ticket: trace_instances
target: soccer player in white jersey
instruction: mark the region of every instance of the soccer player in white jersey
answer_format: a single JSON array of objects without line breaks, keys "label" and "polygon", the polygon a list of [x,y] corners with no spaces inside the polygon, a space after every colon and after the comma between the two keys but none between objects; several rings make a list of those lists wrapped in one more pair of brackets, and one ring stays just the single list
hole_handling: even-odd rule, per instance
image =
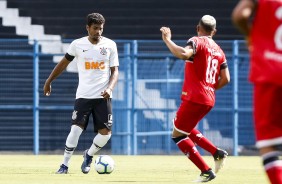
[{"label": "soccer player in white jersey", "polygon": [[95,131],[99,133],[94,137],[93,142],[89,149],[85,150],[83,155],[84,159],[81,168],[82,172],[86,174],[90,171],[90,166],[92,162],[93,155],[103,147],[107,143],[111,136],[112,118],[112,105],[111,101],[113,89],[118,79],[118,67],[119,65],[117,47],[115,42],[107,38],[102,36],[105,20],[101,14],[97,13],[92,13],[87,16],[87,22],[86,29],[89,35],[78,39],[74,40],[70,45],[65,55],[59,63],[55,67],[46,81],[44,87],[44,94],[48,97],[51,93],[51,82],[55,79],[64,71],[71,61],[75,58],[77,59],[77,64],[79,80],[74,108],[72,115],[72,123],[70,132],[66,140],[63,162],[56,174],[67,174],[68,172],[69,161],[78,143],[79,138],[81,134],[87,127],[90,115],[92,114]]}]

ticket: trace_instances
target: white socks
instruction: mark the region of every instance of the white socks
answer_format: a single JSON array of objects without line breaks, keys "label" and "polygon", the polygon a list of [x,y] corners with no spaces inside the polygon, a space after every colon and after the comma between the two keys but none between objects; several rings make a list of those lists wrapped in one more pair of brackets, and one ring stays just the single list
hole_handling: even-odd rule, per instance
[{"label": "white socks", "polygon": [[[76,125],[72,125],[71,128],[71,130],[66,140],[64,155],[63,164],[68,167],[69,163],[69,161],[78,143],[79,138],[81,134],[83,131],[83,129]],[[88,155],[92,156],[97,152],[104,146],[105,146],[108,141],[111,137],[111,134],[107,135],[103,135],[99,133],[94,137],[93,142],[93,143],[91,146],[88,151]]]},{"label": "white socks", "polygon": [[104,146],[105,146],[108,141],[111,137],[111,134],[105,135],[103,135],[99,133],[94,137],[93,142],[93,144],[91,146],[88,151],[88,155],[91,156],[92,156],[97,152]]},{"label": "white socks", "polygon": [[69,161],[78,143],[79,138],[81,134],[83,131],[83,129],[78,126],[74,125],[72,125],[71,128],[71,130],[66,140],[64,156],[63,164],[66,166],[70,165],[69,164]]}]

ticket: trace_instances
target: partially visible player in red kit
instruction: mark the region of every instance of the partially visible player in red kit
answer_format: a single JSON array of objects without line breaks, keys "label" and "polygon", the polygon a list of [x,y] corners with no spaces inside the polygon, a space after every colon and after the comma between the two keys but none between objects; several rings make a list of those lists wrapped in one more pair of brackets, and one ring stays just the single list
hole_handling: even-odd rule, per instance
[{"label": "partially visible player in red kit", "polygon": [[272,184],[282,184],[282,160],[280,159],[282,147],[282,0],[241,0],[234,9],[232,15],[233,22],[245,37],[249,46],[250,58],[250,79],[254,86],[254,121],[256,136],[256,145],[260,152],[263,162],[264,167],[269,179]]},{"label": "partially visible player in red kit", "polygon": [[222,167],[224,159],[228,155],[226,151],[220,149],[215,146],[207,139],[195,128],[198,123],[213,107],[215,103],[215,90],[219,89],[226,85],[230,80],[230,76],[224,52],[222,50],[215,42],[212,38],[216,32],[216,22],[215,18],[209,15],[205,15],[200,20],[197,26],[197,36],[191,38],[187,41],[187,45],[183,47],[176,45],[171,39],[171,30],[167,27],[163,27],[159,30],[162,32],[162,38],[172,54],[178,58],[185,60],[185,72],[184,81],[181,98],[182,101],[174,119],[174,128],[172,134],[172,138],[182,152],[200,169],[201,173],[198,182],[206,182],[214,179],[216,175],[203,159],[194,144],[196,144],[208,151],[214,156],[216,163],[216,172]]}]

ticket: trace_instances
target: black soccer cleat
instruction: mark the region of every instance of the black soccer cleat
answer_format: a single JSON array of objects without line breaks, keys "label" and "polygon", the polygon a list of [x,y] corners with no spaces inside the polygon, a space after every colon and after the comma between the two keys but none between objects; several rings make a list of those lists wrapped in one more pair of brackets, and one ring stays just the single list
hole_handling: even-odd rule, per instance
[{"label": "black soccer cleat", "polygon": [[88,150],[85,150],[83,155],[84,159],[84,160],[81,166],[81,170],[84,174],[88,174],[90,170],[93,156],[90,156],[87,154]]},{"label": "black soccer cleat", "polygon": [[210,181],[216,177],[215,173],[210,169],[206,171],[201,173],[199,179],[198,178],[197,182],[206,182]]}]

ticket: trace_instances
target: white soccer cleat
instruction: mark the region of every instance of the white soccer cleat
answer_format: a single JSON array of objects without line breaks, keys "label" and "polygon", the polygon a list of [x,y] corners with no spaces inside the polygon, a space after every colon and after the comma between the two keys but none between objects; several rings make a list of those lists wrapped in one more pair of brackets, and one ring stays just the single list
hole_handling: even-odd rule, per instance
[{"label": "white soccer cleat", "polygon": [[224,150],[218,148],[215,154],[213,155],[215,163],[215,173],[218,173],[219,170],[222,169],[225,164],[226,159],[228,155],[228,153]]}]

